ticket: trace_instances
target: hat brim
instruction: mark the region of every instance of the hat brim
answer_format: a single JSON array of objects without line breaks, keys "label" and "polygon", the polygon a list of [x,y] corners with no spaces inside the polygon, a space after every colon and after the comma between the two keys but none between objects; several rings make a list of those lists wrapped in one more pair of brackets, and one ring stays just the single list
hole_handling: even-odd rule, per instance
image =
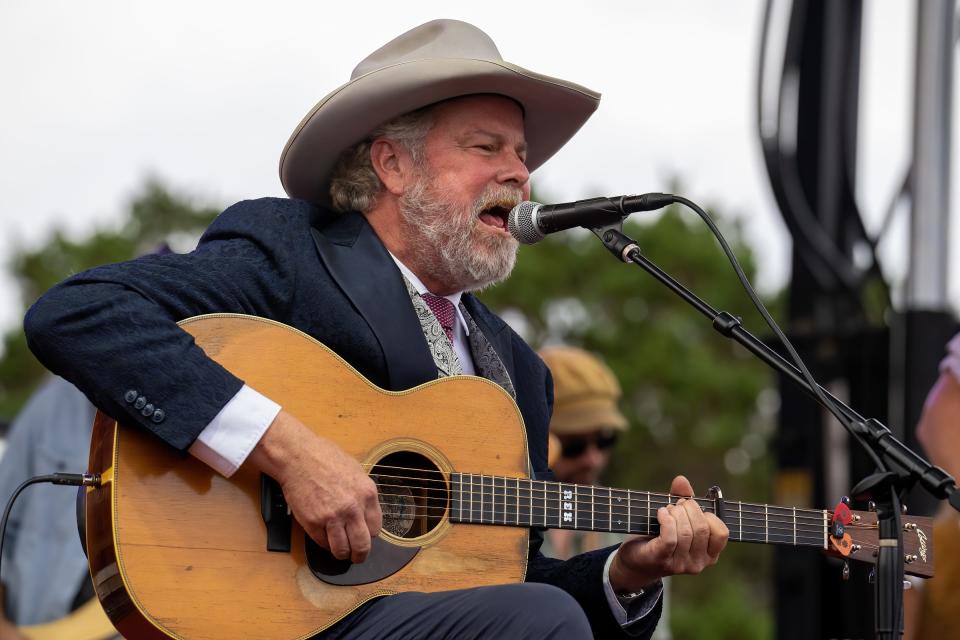
[{"label": "hat brim", "polygon": [[528,146],[527,166],[531,172],[542,165],[576,133],[597,108],[601,95],[573,83],[538,74],[505,62],[468,59],[421,59],[378,69],[353,80],[327,95],[304,118],[289,139],[280,158],[280,179],[288,196],[329,206],[329,175],[342,152],[363,139],[379,125],[403,114],[440,101],[473,94],[499,94],[516,100],[524,109],[526,139]]},{"label": "hat brim", "polygon": [[587,433],[603,429],[610,429],[618,431],[627,431],[628,423],[626,419],[618,410],[612,400],[605,399],[589,402],[579,402],[570,406],[555,406],[549,427],[551,432],[560,435],[570,435]]}]

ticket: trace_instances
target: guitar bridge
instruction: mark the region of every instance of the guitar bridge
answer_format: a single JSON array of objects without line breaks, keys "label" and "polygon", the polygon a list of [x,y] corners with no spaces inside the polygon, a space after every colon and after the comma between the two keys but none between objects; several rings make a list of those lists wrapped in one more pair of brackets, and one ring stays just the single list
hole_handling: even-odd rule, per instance
[{"label": "guitar bridge", "polygon": [[268,551],[287,552],[291,551],[291,537],[292,517],[281,488],[278,482],[265,474],[261,474],[260,492],[261,496],[261,514],[265,524],[267,536],[266,547]]}]

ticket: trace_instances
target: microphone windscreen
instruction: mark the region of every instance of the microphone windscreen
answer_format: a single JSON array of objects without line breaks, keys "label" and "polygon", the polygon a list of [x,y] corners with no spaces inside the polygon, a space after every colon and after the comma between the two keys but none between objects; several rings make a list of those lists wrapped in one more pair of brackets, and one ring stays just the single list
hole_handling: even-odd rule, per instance
[{"label": "microphone windscreen", "polygon": [[512,208],[508,216],[508,230],[515,239],[524,244],[535,244],[546,237],[537,227],[535,217],[537,211],[542,205],[538,203],[530,201],[524,201]]}]

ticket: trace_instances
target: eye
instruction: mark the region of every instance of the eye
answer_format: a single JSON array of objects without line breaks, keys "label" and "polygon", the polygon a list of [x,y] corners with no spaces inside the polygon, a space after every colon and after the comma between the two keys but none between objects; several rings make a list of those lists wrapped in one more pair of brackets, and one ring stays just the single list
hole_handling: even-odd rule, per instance
[{"label": "eye", "polygon": [[475,147],[482,150],[486,152],[493,152],[497,149],[496,148],[493,144],[477,144],[479,145],[475,145]]}]

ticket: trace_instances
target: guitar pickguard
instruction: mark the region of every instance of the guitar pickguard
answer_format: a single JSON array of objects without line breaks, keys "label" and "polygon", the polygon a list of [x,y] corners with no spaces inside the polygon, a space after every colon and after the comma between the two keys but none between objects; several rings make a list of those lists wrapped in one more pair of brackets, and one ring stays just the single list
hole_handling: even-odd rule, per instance
[{"label": "guitar pickguard", "polygon": [[409,563],[420,552],[420,547],[395,545],[379,537],[373,538],[371,550],[366,561],[360,564],[353,563],[348,560],[338,560],[328,550],[324,549],[307,536],[305,545],[307,563],[310,570],[315,577],[329,584],[343,586],[367,584],[381,580],[397,572]]}]

